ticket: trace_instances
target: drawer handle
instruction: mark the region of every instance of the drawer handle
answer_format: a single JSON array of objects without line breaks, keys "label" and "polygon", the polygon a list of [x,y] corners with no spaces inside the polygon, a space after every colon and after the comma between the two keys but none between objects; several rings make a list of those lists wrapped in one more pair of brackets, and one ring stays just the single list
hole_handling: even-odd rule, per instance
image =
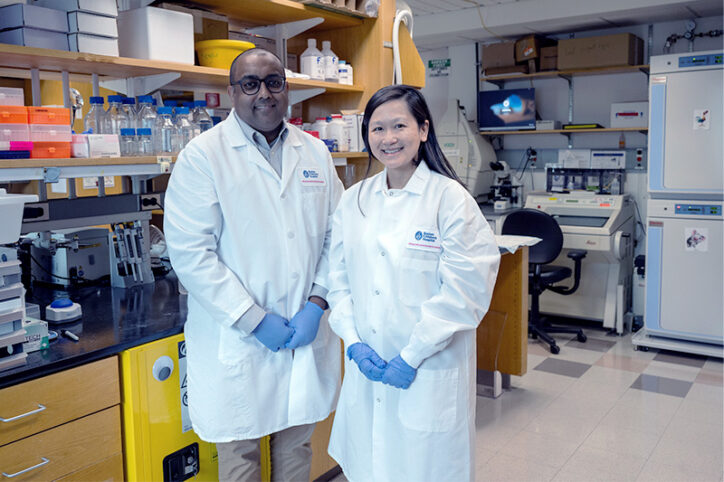
[{"label": "drawer handle", "polygon": [[13,474],[7,474],[6,472],[2,472],[2,475],[6,477],[7,478],[13,478],[38,468],[45,465],[51,461],[45,457],[41,457],[42,462],[34,466],[25,469],[20,471]]},{"label": "drawer handle", "polygon": [[2,417],[0,417],[0,422],[6,423],[15,421],[16,420],[41,412],[46,409],[46,407],[40,404],[38,404],[38,408],[36,409],[20,415],[6,419]]}]

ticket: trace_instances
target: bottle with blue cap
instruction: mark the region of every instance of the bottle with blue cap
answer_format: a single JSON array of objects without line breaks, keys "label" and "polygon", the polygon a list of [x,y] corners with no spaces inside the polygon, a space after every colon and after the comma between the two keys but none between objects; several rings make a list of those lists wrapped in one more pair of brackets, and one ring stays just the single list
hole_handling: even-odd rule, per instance
[{"label": "bottle with blue cap", "polygon": [[205,100],[195,100],[194,103],[194,107],[192,119],[199,127],[200,132],[205,132],[213,127],[213,120],[209,115],[206,109],[207,103]]},{"label": "bottle with blue cap", "polygon": [[118,95],[108,96],[109,107],[105,114],[102,133],[120,135],[120,129],[125,128],[130,128],[130,120],[128,116],[122,109],[122,96]]},{"label": "bottle with blue cap", "polygon": [[128,128],[137,128],[136,119],[136,108],[135,104],[136,102],[134,98],[124,97],[122,100],[122,110],[126,115],[129,120]]},{"label": "bottle with blue cap", "polygon": [[120,135],[120,148],[121,156],[133,156],[137,155],[136,140],[136,130],[132,128],[121,128]]},{"label": "bottle with blue cap", "polygon": [[177,130],[172,118],[172,108],[164,106],[157,109],[158,115],[158,141],[157,152],[160,154],[171,154],[177,152]]},{"label": "bottle with blue cap", "polygon": [[103,118],[105,114],[104,107],[104,98],[101,96],[92,96],[89,100],[91,106],[88,112],[84,118],[84,129],[85,133],[94,134],[98,134],[102,132]]}]

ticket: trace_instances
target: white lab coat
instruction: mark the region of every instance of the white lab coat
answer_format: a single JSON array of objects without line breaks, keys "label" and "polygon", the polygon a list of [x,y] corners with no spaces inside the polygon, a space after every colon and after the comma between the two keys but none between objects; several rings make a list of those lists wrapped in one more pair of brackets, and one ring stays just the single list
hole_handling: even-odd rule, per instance
[{"label": "white lab coat", "polygon": [[328,254],[332,214],[343,190],[325,144],[288,123],[289,134],[284,143],[281,179],[253,144],[247,140],[233,112],[223,122],[192,140],[178,157],[166,192],[164,229],[171,261],[179,279],[189,292],[188,317],[185,326],[189,413],[194,430],[204,441],[219,442],[256,438],[293,426],[321,421],[333,410],[338,392],[340,373],[340,344],[323,317],[315,342],[294,350],[270,351],[251,334],[255,326],[242,326],[240,318],[254,303],[271,312],[289,319],[304,305],[314,282],[327,288]]},{"label": "white lab coat", "polygon": [[[351,481],[405,482],[474,480],[476,368],[476,328],[488,308],[497,275],[500,257],[494,236],[476,203],[460,184],[432,171],[422,161],[403,190],[387,190],[385,171],[345,192],[334,215],[329,280],[330,325],[348,346],[359,341],[369,344],[387,362],[399,354],[418,371],[409,389],[403,390],[365,379],[354,362],[345,357],[345,374],[328,451]],[[358,192],[362,190],[359,201],[364,217],[358,207]]]}]

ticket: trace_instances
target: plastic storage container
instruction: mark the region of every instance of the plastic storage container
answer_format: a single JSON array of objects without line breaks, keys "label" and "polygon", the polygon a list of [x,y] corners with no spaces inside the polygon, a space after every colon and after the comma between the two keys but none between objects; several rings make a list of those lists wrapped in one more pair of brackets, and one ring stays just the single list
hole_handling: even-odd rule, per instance
[{"label": "plastic storage container", "polygon": [[0,262],[0,288],[22,282],[21,281],[21,274],[20,261],[16,260],[11,260],[4,262]]},{"label": "plastic storage container", "polygon": [[24,92],[22,88],[0,87],[0,105],[7,106],[24,106]]},{"label": "plastic storage container", "polygon": [[27,107],[28,115],[28,124],[66,125],[70,126],[71,116],[70,109],[66,108],[46,107]]},{"label": "plastic storage container", "polygon": [[10,141],[29,142],[30,140],[29,124],[6,124],[0,123],[0,141]]},{"label": "plastic storage container", "polygon": [[120,12],[117,19],[119,37],[119,52],[122,57],[127,57],[184,63],[194,65],[194,23],[192,14],[154,7],[144,7]]},{"label": "plastic storage container", "polygon": [[28,124],[28,114],[27,107],[23,106],[7,105],[0,105],[0,123],[5,124]]},{"label": "plastic storage container", "polygon": [[29,124],[30,138],[30,142],[72,142],[72,133],[70,125]]},{"label": "plastic storage container", "polygon": [[320,139],[327,139],[327,129],[328,123],[326,117],[317,117],[315,121],[312,125],[312,130],[318,132]]},{"label": "plastic storage container", "polygon": [[34,195],[7,194],[5,189],[0,189],[0,217],[3,221],[3,227],[0,231],[0,244],[14,243],[19,239],[23,215],[24,203],[38,202],[38,197]]},{"label": "plastic storage container", "polygon": [[245,51],[255,47],[254,43],[238,40],[218,39],[206,40],[196,42],[195,47],[198,54],[199,64],[203,66],[226,69],[229,69],[234,59],[240,54]]},{"label": "plastic storage container", "polygon": [[31,158],[70,158],[71,154],[71,142],[33,142],[33,149],[31,152]]}]

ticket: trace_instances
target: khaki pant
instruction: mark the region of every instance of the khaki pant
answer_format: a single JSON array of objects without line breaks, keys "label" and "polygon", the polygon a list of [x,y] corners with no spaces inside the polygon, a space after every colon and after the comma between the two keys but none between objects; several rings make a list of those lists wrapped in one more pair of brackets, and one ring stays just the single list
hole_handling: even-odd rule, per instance
[{"label": "khaki pant", "polygon": [[[272,475],[272,482],[308,482],[311,466],[311,459],[312,453],[310,440],[316,424],[295,426],[270,435],[270,439]],[[229,481],[261,481],[260,446],[260,439],[250,439],[216,444],[219,458],[219,480],[224,482]]]}]

